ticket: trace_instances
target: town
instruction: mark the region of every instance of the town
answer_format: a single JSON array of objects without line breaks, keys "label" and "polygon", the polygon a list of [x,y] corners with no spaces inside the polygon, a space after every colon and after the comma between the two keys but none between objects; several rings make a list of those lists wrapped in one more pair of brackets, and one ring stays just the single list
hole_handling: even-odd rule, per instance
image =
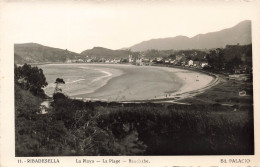
[{"label": "town", "polygon": [[68,59],[67,58],[66,63],[97,63],[116,64],[131,64],[139,66],[149,66],[159,64],[169,65],[182,66],[186,66],[198,68],[202,68],[209,65],[206,59],[203,61],[194,60],[190,59],[189,60],[187,59],[185,54],[178,55],[177,54],[175,59],[162,57],[157,57],[153,59],[147,58],[146,59],[146,55],[143,53],[139,53],[139,55],[137,56],[129,55],[128,58],[120,58],[122,59],[116,58],[112,59],[100,58],[93,56],[86,56],[86,58],[72,59]]},{"label": "town", "polygon": [[233,74],[252,74],[252,60],[247,58],[252,54],[251,45],[239,45],[239,43],[236,45],[226,45],[225,48],[219,48],[208,50],[188,50],[172,51],[174,50],[166,51],[161,51],[153,50],[142,52],[133,52],[127,56],[123,58],[117,58],[112,55],[107,58],[99,56],[91,55],[87,55],[83,58],[67,59],[65,63],[93,63],[116,64],[130,64],[138,66],[163,66],[185,68],[200,70],[208,71],[228,75],[234,75],[229,78],[234,79],[239,78],[239,76]]}]

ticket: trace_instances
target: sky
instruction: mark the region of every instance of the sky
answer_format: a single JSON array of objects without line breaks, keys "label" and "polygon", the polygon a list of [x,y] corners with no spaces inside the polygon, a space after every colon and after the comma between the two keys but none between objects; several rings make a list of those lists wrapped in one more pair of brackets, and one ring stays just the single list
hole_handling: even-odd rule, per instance
[{"label": "sky", "polygon": [[157,38],[174,37],[180,35],[191,37],[200,34],[217,31],[234,26],[244,20],[250,20],[254,14],[251,12],[252,6],[247,3],[219,3],[216,1],[196,3],[181,3],[181,1],[165,1],[163,2],[151,0],[143,1],[115,1],[62,1],[56,2],[46,1],[42,2],[36,1],[24,2],[12,1],[2,5],[1,20],[8,28],[9,36],[15,43],[27,43],[31,42],[62,49],[67,49],[79,53],[85,50],[98,46],[113,49],[119,49],[131,46],[140,42]]}]

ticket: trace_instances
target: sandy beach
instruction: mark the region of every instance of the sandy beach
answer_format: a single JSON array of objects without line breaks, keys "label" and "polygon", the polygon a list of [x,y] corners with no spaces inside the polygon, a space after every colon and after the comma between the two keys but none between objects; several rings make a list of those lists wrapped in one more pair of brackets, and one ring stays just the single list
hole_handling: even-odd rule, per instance
[{"label": "sandy beach", "polygon": [[121,75],[117,75],[116,77],[113,77],[103,86],[91,93],[83,93],[75,95],[72,97],[83,98],[93,100],[118,101],[132,101],[139,100],[162,99],[173,98],[175,97],[182,98],[188,95],[187,93],[195,91],[200,90],[208,86],[214,79],[214,77],[204,74],[192,71],[180,69],[164,67],[144,66],[110,65],[105,65],[101,66],[109,70],[114,69],[121,71]]},{"label": "sandy beach", "polygon": [[123,65],[117,64],[49,64],[40,66],[43,70],[49,84],[45,91],[50,96],[52,96],[55,85],[55,79],[59,77],[65,80],[66,84],[61,86],[63,93],[73,98],[78,98],[86,100],[122,101],[155,100],[161,99],[175,101],[184,98],[193,96],[204,91],[217,83],[217,78],[206,74],[189,70],[168,67],[146,66]]},{"label": "sandy beach", "polygon": [[[157,99],[165,99],[165,102],[175,102],[175,101],[189,97],[192,97],[203,92],[208,89],[217,84],[218,84],[219,80],[219,78],[215,75],[211,75],[195,71],[191,70],[172,68],[160,67],[164,69],[175,73],[175,74],[181,81],[183,83],[179,90],[170,94],[167,98],[163,96],[158,97]],[[167,100],[170,99],[169,101]]]}]

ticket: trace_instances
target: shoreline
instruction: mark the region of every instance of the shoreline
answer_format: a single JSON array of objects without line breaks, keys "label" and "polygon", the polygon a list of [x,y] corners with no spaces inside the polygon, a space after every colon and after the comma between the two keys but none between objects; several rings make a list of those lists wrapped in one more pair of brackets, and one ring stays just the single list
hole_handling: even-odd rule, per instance
[{"label": "shoreline", "polygon": [[[95,101],[118,102],[126,103],[145,102],[156,102],[179,103],[178,101],[186,98],[193,97],[205,91],[218,84],[219,77],[215,74],[195,69],[177,67],[161,66],[138,66],[126,64],[108,64],[80,63],[78,64],[60,63],[56,65],[72,65],[78,66],[83,65],[89,65],[81,68],[89,68],[89,66],[95,66],[96,70],[106,74],[93,80],[98,81],[104,78],[107,80],[100,87],[90,92],[83,93],[71,95],[67,95],[73,99],[77,99],[85,101]],[[145,79],[150,78],[153,72],[156,72],[156,76],[152,76],[157,82],[152,85],[150,81],[144,81],[143,76],[149,76]],[[131,82],[131,84],[135,84],[133,80],[140,84],[140,86],[136,85],[131,85],[131,89],[126,85],[126,87],[120,86],[126,84],[130,85],[128,82]],[[115,70],[122,71],[120,75],[115,74],[111,71]],[[140,91],[144,89],[143,93],[140,97]],[[168,85],[173,82],[175,87]],[[144,75],[140,77],[139,71]],[[160,74],[162,74],[164,79],[160,78]],[[97,68],[100,64],[103,68]],[[165,82],[165,86],[162,85],[162,82]],[[121,92],[116,90],[121,88]],[[56,64],[45,64],[48,65],[55,65]],[[156,84],[160,84],[159,88]],[[111,66],[115,67],[117,68],[111,68]],[[119,87],[113,86],[114,84]],[[145,71],[146,73],[142,72]]]},{"label": "shoreline", "polygon": [[167,91],[177,91],[184,84],[174,72],[170,72],[167,70],[161,68],[142,66],[133,66],[129,67],[124,66],[114,69],[119,69],[123,71],[123,74],[119,77],[115,77],[107,82],[107,84],[90,94],[83,94],[73,96],[79,98],[90,100],[111,101],[116,101],[121,102],[125,101],[148,100],[152,99],[153,97],[157,97],[162,95]]},{"label": "shoreline", "polygon": [[[181,92],[177,94],[169,96],[166,98],[164,97],[156,98],[148,100],[142,100],[128,101],[124,101],[124,103],[143,103],[147,102],[160,103],[173,103],[186,105],[190,105],[189,103],[179,102],[178,101],[188,98],[191,98],[195,96],[205,92],[206,90],[210,89],[215,86],[219,84],[219,76],[216,74],[210,73],[210,74],[206,72],[205,73],[201,72],[202,74],[211,76],[212,77],[213,77],[212,81],[203,87],[198,89],[193,90],[185,92]],[[181,70],[185,70],[189,71],[188,69],[184,69],[180,68]],[[197,71],[193,70],[195,71],[193,72],[199,72]],[[175,67],[171,67],[169,68],[173,68]]]},{"label": "shoreline", "polygon": [[[205,85],[201,87],[194,89],[182,91],[181,90],[165,92],[165,94],[171,94],[167,96],[156,96],[155,98],[134,100],[113,100],[98,98],[91,98],[77,97],[77,94],[76,96],[70,98],[85,100],[83,101],[99,101],[114,102],[129,103],[134,102],[132,103],[149,102],[159,102],[176,103],[180,103],[176,101],[195,96],[218,84],[219,82],[218,76],[215,74],[204,72],[202,72],[197,70],[185,69],[181,68],[154,66],[150,66],[152,67],[159,68],[165,71],[172,72],[171,69],[175,69],[174,70],[178,69],[185,73],[187,73],[192,75],[194,75],[190,73],[195,73],[199,74],[196,76],[204,77],[201,75],[206,75],[212,77],[211,81]],[[178,80],[182,80],[181,82],[181,86],[179,87],[189,87],[192,85],[190,80],[188,84],[188,82],[181,79],[180,75],[177,71],[177,73],[174,73],[174,77],[178,77]],[[118,78],[116,77],[115,77],[111,79],[106,83],[109,84],[114,79]],[[98,89],[104,89],[105,85],[102,87]],[[125,74],[123,74],[119,76],[121,77]]]}]

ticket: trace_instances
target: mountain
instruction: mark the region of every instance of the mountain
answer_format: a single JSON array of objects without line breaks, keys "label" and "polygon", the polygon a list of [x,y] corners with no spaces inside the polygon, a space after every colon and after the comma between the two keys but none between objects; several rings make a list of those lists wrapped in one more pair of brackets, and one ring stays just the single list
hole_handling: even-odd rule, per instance
[{"label": "mountain", "polygon": [[220,31],[197,35],[191,38],[184,36],[179,36],[168,38],[152,39],[148,41],[144,41],[135,45],[129,48],[133,51],[142,51],[154,49],[159,50],[169,50],[174,49],[174,50],[197,49],[209,49],[213,48],[224,47],[228,44],[229,45],[233,45],[238,43],[242,45],[251,44],[251,22],[250,20],[246,20],[239,23],[233,27],[225,29]]},{"label": "mountain", "polygon": [[73,52],[67,50],[49,47],[34,43],[27,43],[23,44],[15,44],[14,47],[14,62],[17,63],[30,63],[49,62],[65,62],[67,58],[72,59],[82,57],[80,54]]},{"label": "mountain", "polygon": [[86,56],[100,58],[126,58],[132,53],[128,50],[113,50],[101,47],[94,47],[94,48],[86,50],[80,53],[81,55]]}]

